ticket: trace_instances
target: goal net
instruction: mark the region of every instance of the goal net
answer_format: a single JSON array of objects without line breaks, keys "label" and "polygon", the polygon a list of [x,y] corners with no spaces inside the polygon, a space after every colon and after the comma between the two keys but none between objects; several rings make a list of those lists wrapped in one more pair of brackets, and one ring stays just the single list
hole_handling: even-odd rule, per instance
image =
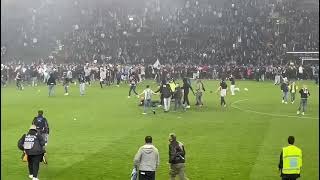
[{"label": "goal net", "polygon": [[291,62],[295,64],[308,65],[314,65],[319,64],[319,52],[286,52],[286,59]]}]

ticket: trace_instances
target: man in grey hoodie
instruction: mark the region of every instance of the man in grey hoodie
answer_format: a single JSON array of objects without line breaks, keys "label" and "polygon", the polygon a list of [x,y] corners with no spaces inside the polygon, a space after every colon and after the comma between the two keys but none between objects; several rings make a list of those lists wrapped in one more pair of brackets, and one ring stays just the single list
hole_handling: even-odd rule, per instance
[{"label": "man in grey hoodie", "polygon": [[145,139],[145,145],[144,145],[141,147],[139,149],[134,159],[134,164],[135,168],[139,170],[139,180],[155,180],[155,172],[157,168],[159,165],[160,159],[158,150],[152,143],[152,137],[150,136],[146,136]]}]

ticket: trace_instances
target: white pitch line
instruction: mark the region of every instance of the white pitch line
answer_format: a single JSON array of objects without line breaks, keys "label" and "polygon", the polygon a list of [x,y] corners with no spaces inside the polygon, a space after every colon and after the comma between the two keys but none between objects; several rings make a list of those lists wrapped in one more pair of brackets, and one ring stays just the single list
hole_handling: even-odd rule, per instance
[{"label": "white pitch line", "polygon": [[245,109],[240,108],[236,106],[233,105],[239,102],[244,101],[250,100],[248,99],[244,99],[242,100],[238,100],[232,103],[231,102],[231,107],[235,108],[242,111],[254,113],[258,114],[271,116],[276,117],[285,117],[294,118],[309,119],[320,119],[318,118],[313,117],[309,117],[297,116],[299,115],[295,116],[285,115],[278,114],[274,114],[261,112]]}]

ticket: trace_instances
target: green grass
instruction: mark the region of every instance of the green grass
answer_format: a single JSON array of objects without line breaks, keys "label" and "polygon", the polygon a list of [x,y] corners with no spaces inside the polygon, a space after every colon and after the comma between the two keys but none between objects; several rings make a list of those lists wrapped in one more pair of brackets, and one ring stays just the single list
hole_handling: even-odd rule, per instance
[{"label": "green grass", "polygon": [[[12,86],[2,88],[1,97],[1,180],[16,180],[27,179],[27,164],[20,160],[21,152],[17,147],[17,141],[28,129],[38,109],[43,109],[51,129],[48,148],[49,166],[41,164],[39,176],[40,180],[122,180],[129,179],[133,164],[133,158],[139,147],[144,144],[144,136],[152,135],[155,146],[159,149],[161,158],[160,167],[156,174],[158,180],[164,180],[169,179],[168,150],[168,136],[169,132],[175,132],[179,141],[185,143],[186,153],[186,175],[192,180],[267,180],[280,179],[277,167],[281,148],[287,145],[287,137],[293,134],[296,138],[296,145],[303,150],[303,167],[301,180],[314,180],[319,179],[319,118],[319,88],[310,81],[304,83],[308,84],[311,93],[305,118],[301,118],[295,114],[300,100],[299,96],[295,104],[281,104],[281,94],[279,86],[275,86],[270,82],[261,83],[250,81],[237,81],[241,91],[235,96],[227,96],[226,100],[228,104],[227,110],[222,110],[219,105],[219,95],[215,93],[209,94],[210,90],[216,91],[218,81],[205,81],[207,92],[203,95],[205,106],[199,109],[194,106],[186,112],[177,112],[163,113],[161,109],[157,109],[156,115],[151,114],[142,115],[142,108],[137,106],[138,99],[134,97],[127,99],[128,86],[123,84],[120,88],[110,87],[101,90],[97,83],[91,87],[87,87],[87,96],[79,97],[79,86],[71,86],[71,92],[69,96],[63,96],[63,86],[56,86],[56,97],[47,97],[47,87],[26,87],[24,91],[18,91]],[[138,86],[138,92],[142,92],[146,82]],[[195,97],[190,94],[191,104],[195,104]],[[156,90],[156,85],[150,81],[152,89]],[[249,91],[242,91],[246,87]],[[231,107],[236,106],[242,110]]]}]

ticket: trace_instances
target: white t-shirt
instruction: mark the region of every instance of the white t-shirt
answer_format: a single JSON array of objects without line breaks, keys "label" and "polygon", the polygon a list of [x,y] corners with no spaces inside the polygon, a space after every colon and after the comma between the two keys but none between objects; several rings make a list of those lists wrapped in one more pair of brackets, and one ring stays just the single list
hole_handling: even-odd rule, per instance
[{"label": "white t-shirt", "polygon": [[102,80],[106,79],[106,71],[104,70],[102,71],[100,71],[100,81],[104,81]]},{"label": "white t-shirt", "polygon": [[304,67],[300,66],[298,71],[299,71],[300,74],[304,73],[303,72],[303,68]]},{"label": "white t-shirt", "polygon": [[147,100],[151,99],[152,95],[154,92],[149,88],[147,89],[146,89],[143,91],[144,95],[144,99]]},{"label": "white t-shirt", "polygon": [[225,89],[221,89],[220,93],[221,97],[225,97],[226,95],[227,90]]}]

